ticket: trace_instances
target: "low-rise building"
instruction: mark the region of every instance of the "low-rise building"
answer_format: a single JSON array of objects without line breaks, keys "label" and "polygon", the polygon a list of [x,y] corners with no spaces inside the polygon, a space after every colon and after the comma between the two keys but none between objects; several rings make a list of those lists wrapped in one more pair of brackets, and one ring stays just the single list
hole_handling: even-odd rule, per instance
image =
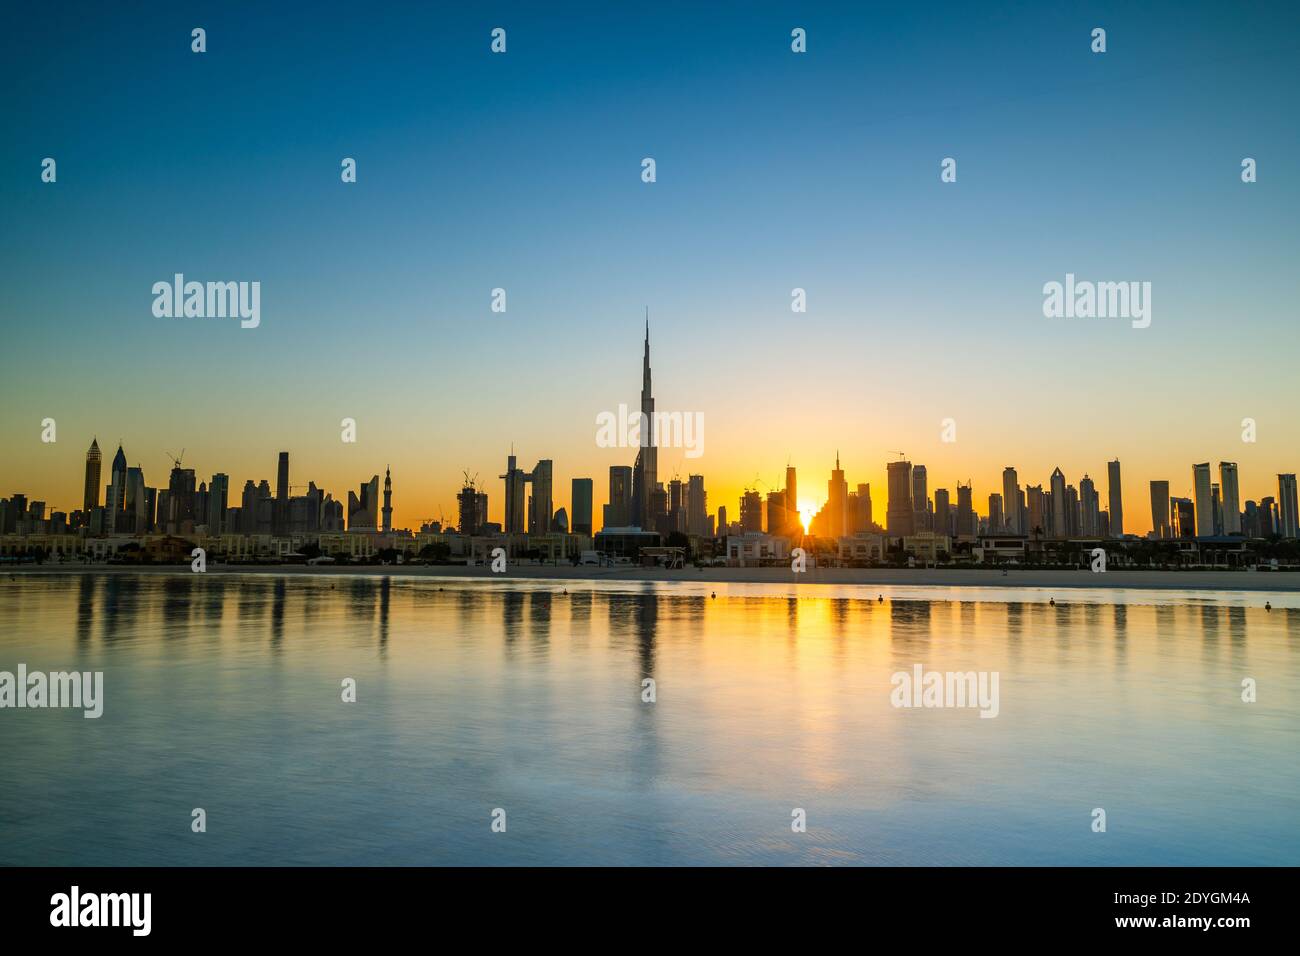
[{"label": "low-rise building", "polygon": [[726,558],[728,567],[746,567],[759,566],[788,560],[790,555],[790,539],[783,537],[753,531],[735,535],[728,535],[726,539]]},{"label": "low-rise building", "polygon": [[1024,563],[1027,548],[1028,536],[1016,534],[980,534],[976,540],[971,550],[975,563]]}]

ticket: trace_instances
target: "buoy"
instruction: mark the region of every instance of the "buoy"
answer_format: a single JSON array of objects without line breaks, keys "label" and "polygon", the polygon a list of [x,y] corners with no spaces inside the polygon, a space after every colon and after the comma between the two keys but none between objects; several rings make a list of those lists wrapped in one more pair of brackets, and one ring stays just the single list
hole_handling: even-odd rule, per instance
[{"label": "buoy", "polygon": [[883,603],[883,595],[878,595],[878,603]]},{"label": "buoy", "polygon": [[1271,603],[1267,601],[1265,607],[1266,611],[1271,611]]},{"label": "buoy", "polygon": [[711,597],[712,598],[716,599],[716,592],[712,592]]},{"label": "buoy", "polygon": [[1054,598],[1049,600],[1049,605],[1054,607],[1055,603]]}]

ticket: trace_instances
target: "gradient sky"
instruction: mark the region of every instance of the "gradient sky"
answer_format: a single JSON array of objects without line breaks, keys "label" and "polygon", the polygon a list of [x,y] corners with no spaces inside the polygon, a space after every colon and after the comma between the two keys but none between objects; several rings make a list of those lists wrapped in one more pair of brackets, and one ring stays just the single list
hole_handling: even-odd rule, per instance
[{"label": "gradient sky", "polygon": [[[199,474],[274,480],[277,451],[291,452],[294,485],[313,480],[339,497],[391,463],[397,525],[452,513],[463,469],[487,479],[493,520],[501,519],[503,466],[512,441],[523,465],[554,459],[556,506],[568,506],[571,477],[594,476],[598,524],[610,464],[631,464],[631,452],[595,447],[595,415],[638,400],[643,309],[649,307],[658,408],[704,413],[705,456],[660,451],[660,478],[703,472],[711,511],[724,503],[734,519],[742,487],[779,488],[787,458],[799,467],[803,503],[820,505],[837,448],[850,483],[871,482],[877,518],[884,516],[885,462],[900,450],[929,469],[931,490],[973,477],[980,512],[1008,463],[1034,484],[1059,465],[1073,483],[1088,471],[1104,494],[1107,459],[1123,461],[1128,532],[1150,528],[1147,480],[1168,477],[1173,494],[1189,494],[1193,461],[1239,461],[1243,500],[1276,493],[1276,472],[1300,470],[1296,396],[1300,14],[1295,5],[1014,3],[998,14],[954,3],[866,10],[859,4],[663,4],[614,12],[601,5],[494,4],[470,11],[424,5],[214,4],[10,8],[0,35],[0,324],[0,495],[22,492],[69,511],[80,506],[83,454],[95,434],[108,462],[119,438],[150,484],[165,486],[171,450]],[[1070,272],[1083,279],[1151,281],[1154,320],[1142,331],[1122,320],[1044,319],[1042,285]],[[181,271],[194,280],[260,280],[262,327],[243,331],[235,320],[154,318],[150,286]],[[508,54],[489,53],[489,30],[508,30]],[[790,289],[807,288],[808,314],[790,313]],[[342,417],[358,420],[358,444],[339,442]],[[1089,52],[1092,27],[1108,29],[1108,53]],[[790,53],[792,27],[808,30],[808,54]],[[957,158],[958,183],[940,183],[939,161]],[[358,183],[339,182],[342,157],[358,160]],[[208,53],[190,53],[192,27],[207,28]],[[508,313],[490,312],[490,289],[507,288]],[[58,160],[58,183],[40,183],[43,157]],[[657,159],[658,183],[640,182],[642,157]],[[1244,156],[1258,160],[1259,182],[1239,181]],[[58,443],[40,443],[42,418],[57,419]],[[1258,421],[1258,443],[1241,442],[1242,418]],[[957,419],[958,442],[939,441],[944,417]]]}]

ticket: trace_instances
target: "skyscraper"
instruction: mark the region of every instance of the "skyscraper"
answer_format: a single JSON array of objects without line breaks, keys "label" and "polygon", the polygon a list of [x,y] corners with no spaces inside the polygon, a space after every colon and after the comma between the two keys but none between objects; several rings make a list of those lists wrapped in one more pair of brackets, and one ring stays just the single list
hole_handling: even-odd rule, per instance
[{"label": "skyscraper", "polygon": [[86,456],[83,504],[84,520],[88,525],[91,513],[99,504],[99,489],[101,470],[101,453],[97,443],[97,439],[93,439]]},{"label": "skyscraper", "polygon": [[637,455],[634,467],[632,492],[633,506],[633,524],[644,529],[654,530],[652,496],[658,483],[657,472],[657,448],[654,443],[654,405],[649,348],[648,315],[647,310],[643,358],[643,382],[641,394],[641,426],[639,430],[640,450]]},{"label": "skyscraper", "polygon": [[763,510],[761,496],[757,490],[745,489],[740,502],[740,521],[742,533],[761,533],[763,529]]},{"label": "skyscraper", "polygon": [[206,521],[210,535],[219,535],[228,530],[238,530],[225,528],[225,514],[228,506],[229,486],[229,477],[224,473],[215,473],[212,477],[209,487],[207,516]]},{"label": "skyscraper", "polygon": [[247,479],[242,492],[239,511],[239,528],[230,528],[232,532],[236,531],[246,534],[255,532],[258,495],[258,488],[252,479]]},{"label": "skyscraper", "polygon": [[1150,491],[1153,534],[1154,538],[1167,539],[1172,537],[1170,524],[1171,518],[1169,484],[1168,480],[1151,480],[1150,485]]},{"label": "skyscraper", "polygon": [[904,460],[887,463],[888,487],[887,514],[887,533],[891,536],[908,536],[913,534],[914,526],[912,474],[911,462]]},{"label": "skyscraper", "polygon": [[1065,491],[1065,505],[1064,510],[1067,523],[1064,537],[1074,537],[1080,533],[1080,504],[1079,495],[1074,486],[1067,484]]},{"label": "skyscraper", "polygon": [[956,529],[957,535],[969,537],[975,535],[977,531],[972,499],[973,487],[971,483],[963,484],[959,481],[957,487],[957,502]]},{"label": "skyscraper", "polygon": [[929,530],[930,519],[928,487],[928,478],[926,466],[918,464],[913,466],[912,473],[912,488],[913,532]]},{"label": "skyscraper", "polygon": [[1005,510],[1005,525],[1008,532],[1017,534],[1024,532],[1019,511],[1020,491],[1018,480],[1018,475],[1014,467],[1006,466],[1003,472],[1003,489],[1002,494]]},{"label": "skyscraper", "polygon": [[767,525],[766,529],[768,534],[775,535],[785,535],[789,534],[786,523],[788,519],[788,512],[785,501],[785,494],[783,490],[768,491],[766,502]]},{"label": "skyscraper", "polygon": [[1025,525],[1022,532],[1028,535],[1041,535],[1045,534],[1050,523],[1048,519],[1046,498],[1041,485],[1027,486],[1025,490],[1026,498]]},{"label": "skyscraper", "polygon": [[991,493],[988,500],[988,529],[990,533],[998,533],[1004,531],[1006,524],[1003,509],[1003,498],[1001,494]]},{"label": "skyscraper", "polygon": [[827,532],[829,536],[838,538],[846,534],[848,487],[840,466],[839,456],[837,451],[836,463],[828,482],[827,519]]},{"label": "skyscraper", "polygon": [[529,509],[528,532],[532,534],[550,534],[554,511],[552,482],[553,466],[552,460],[544,459],[538,461],[530,477],[533,488]]},{"label": "skyscraper", "polygon": [[1068,512],[1070,506],[1067,497],[1067,488],[1065,476],[1058,466],[1050,475],[1050,490],[1052,505],[1052,535],[1057,538],[1068,538],[1073,522]]},{"label": "skyscraper", "polygon": [[1277,518],[1277,526],[1276,530],[1283,538],[1294,538],[1299,537],[1297,505],[1297,490],[1296,475],[1292,473],[1278,475]]},{"label": "skyscraper", "polygon": [[288,451],[281,451],[278,456],[276,502],[287,502],[289,498],[289,455]]},{"label": "skyscraper", "polygon": [[128,467],[126,476],[125,485],[126,490],[124,504],[125,530],[137,534],[143,534],[149,531],[150,519],[147,508],[145,479],[141,467]]},{"label": "skyscraper", "polygon": [[[457,529],[461,535],[472,536],[480,533],[485,504],[483,500],[486,496],[479,492],[471,479],[465,484],[457,495],[458,513],[458,522]],[[352,508],[352,493],[349,491],[349,512]],[[363,485],[363,498],[366,489]]]},{"label": "skyscraper", "polygon": [[110,532],[120,531],[118,521],[125,509],[125,500],[127,461],[120,442],[112,463],[110,473],[110,483],[105,505],[106,509],[105,529]]},{"label": "skyscraper", "polygon": [[289,455],[288,451],[281,451],[278,457],[276,493],[274,508],[273,526],[276,533],[283,533],[287,530],[288,520],[290,489],[289,482]]},{"label": "skyscraper", "polygon": [[593,535],[593,492],[594,484],[592,478],[573,478],[571,484],[572,534],[589,536]]},{"label": "skyscraper", "polygon": [[603,510],[602,528],[628,527],[632,520],[631,504],[632,500],[633,468],[629,466],[611,466],[609,470],[609,499]]},{"label": "skyscraper", "polygon": [[[856,490],[856,503],[857,513],[853,522],[855,530],[864,531],[870,530],[873,520],[873,514],[870,483],[858,483]],[[936,492],[936,503],[938,499],[938,492]]]},{"label": "skyscraper", "polygon": [[785,502],[789,515],[787,526],[792,534],[798,534],[803,525],[803,520],[799,510],[797,491],[797,476],[795,467],[788,464],[786,469]]},{"label": "skyscraper", "polygon": [[[505,481],[504,500],[505,511],[503,525],[504,532],[508,534],[522,534],[525,529],[526,483],[529,479],[528,474],[517,467],[515,455],[512,448],[508,461],[507,472],[499,477]],[[575,524],[577,519],[575,514]]]},{"label": "skyscraper", "polygon": [[1242,534],[1238,477],[1238,467],[1235,462],[1219,462],[1222,514],[1222,533],[1226,535],[1238,535]]},{"label": "skyscraper", "polygon": [[[951,534],[951,512],[949,491],[945,488],[937,488],[934,495],[933,531],[937,534],[945,536]],[[870,524],[870,519],[868,515],[868,528]]]},{"label": "skyscraper", "polygon": [[689,475],[686,490],[687,534],[704,537],[708,532],[707,495],[704,485],[704,479],[702,475]]},{"label": "skyscraper", "polygon": [[182,468],[178,459],[170,473],[168,487],[167,514],[158,516],[159,523],[170,533],[184,533],[191,530],[195,519],[196,476],[194,470]]},{"label": "skyscraper", "polygon": [[1080,533],[1085,537],[1096,537],[1100,535],[1099,504],[1099,495],[1096,491],[1094,483],[1086,473],[1079,485],[1080,513]]},{"label": "skyscraper", "polygon": [[684,533],[686,528],[686,520],[684,486],[679,477],[674,477],[668,483],[668,514],[670,530]]},{"label": "skyscraper", "polygon": [[1116,459],[1108,463],[1109,532],[1110,538],[1123,538],[1123,513],[1121,483],[1121,470],[1120,461]]},{"label": "skyscraper", "polygon": [[1196,537],[1197,531],[1195,506],[1191,499],[1175,497],[1170,499],[1170,524],[1171,538],[1190,539]]},{"label": "skyscraper", "polygon": [[1272,496],[1261,498],[1257,508],[1258,520],[1258,532],[1261,538],[1267,538],[1277,533],[1276,502]]},{"label": "skyscraper", "polygon": [[[391,503],[392,491],[390,467],[386,466],[386,470],[383,491],[382,524],[382,531],[388,533],[392,531],[392,508]],[[286,479],[287,477],[287,465],[286,467]]]},{"label": "skyscraper", "polygon": [[354,492],[348,491],[348,530],[364,530],[373,531],[377,530],[377,517],[379,493],[379,478],[377,474],[367,482],[360,485],[360,497]]},{"label": "skyscraper", "polygon": [[1206,462],[1193,465],[1193,490],[1195,505],[1195,525],[1198,536],[1213,536],[1215,527],[1213,486],[1210,463]]}]

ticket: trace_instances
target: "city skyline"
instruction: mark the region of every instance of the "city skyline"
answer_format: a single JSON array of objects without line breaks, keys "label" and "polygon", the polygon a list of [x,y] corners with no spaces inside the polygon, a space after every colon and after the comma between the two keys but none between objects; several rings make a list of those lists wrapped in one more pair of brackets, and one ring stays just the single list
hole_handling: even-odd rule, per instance
[{"label": "city skyline", "polygon": [[[1298,5],[1155,0],[1142,4],[612,4],[303,4],[15,6],[0,44],[0,716],[8,774],[0,803],[17,932],[89,927],[139,937],[326,927],[308,906],[257,891],[263,878],[348,907],[351,922],[425,923],[429,892],[376,867],[544,869],[845,866],[878,872],[892,923],[935,909],[935,888],[959,883],[954,928],[982,919],[1007,938],[1148,928],[1268,930],[1275,870],[1300,854],[1300,696],[1300,433],[1296,302],[1300,302]],[[1207,867],[1228,867],[1231,884],[1197,882]]]},{"label": "city skyline", "polygon": [[[1170,478],[1129,481],[1147,487],[1150,497],[1129,495],[1131,501],[1152,503],[1145,529],[1135,516],[1143,513],[1143,507],[1130,505],[1127,513],[1119,509],[1121,525],[1114,524],[1117,505],[1122,510],[1122,464],[1117,458],[1106,463],[1106,486],[1100,490],[1088,470],[1072,478],[1058,466],[1047,481],[1022,482],[1015,466],[1004,467],[999,491],[989,491],[987,508],[978,507],[983,498],[970,478],[951,487],[939,484],[929,493],[928,465],[900,458],[885,464],[887,473],[901,467],[898,478],[883,483],[886,521],[872,520],[871,482],[856,482],[856,491],[850,492],[837,452],[827,495],[798,494],[798,515],[805,533],[838,536],[849,533],[853,523],[849,517],[853,498],[866,496],[866,524],[896,536],[924,531],[948,532],[936,525],[921,527],[924,512],[932,515],[939,510],[958,515],[965,506],[977,522],[973,527],[953,526],[956,535],[978,533],[980,519],[988,522],[987,532],[1031,534],[1035,528],[1058,534],[1061,521],[1071,536],[1084,537],[1138,535],[1169,529],[1160,527],[1156,514],[1171,522],[1169,509],[1156,504],[1158,495],[1164,503],[1190,501],[1198,538],[1209,525],[1215,535],[1243,534],[1243,508],[1267,501],[1276,509],[1272,520],[1284,534],[1295,523],[1294,472],[1279,472],[1270,493],[1252,497],[1239,491],[1237,462],[1218,461],[1218,482],[1210,463],[1193,463],[1186,494],[1174,494]],[[312,530],[419,531],[424,523],[437,519],[444,530],[463,527],[465,512],[461,503],[410,523],[395,519],[391,466],[384,467],[382,520],[379,505],[379,474],[360,482],[360,496],[349,487],[346,506],[326,485],[290,485],[290,452],[278,452],[274,495],[267,478],[246,477],[242,499],[246,513],[251,490],[274,504],[268,532],[288,533],[291,487],[309,488],[327,506],[338,510],[328,527],[320,525]],[[475,519],[476,528],[486,522],[500,526],[507,533],[546,533],[552,530],[552,517],[565,510],[570,522],[584,509],[592,533],[604,526],[622,526],[628,522],[595,522],[594,517],[609,500],[593,493],[601,485],[596,476],[572,475],[572,488],[581,484],[591,499],[576,508],[571,496],[567,503],[553,492],[553,459],[541,459],[532,473],[518,468],[512,447],[499,496],[493,494],[495,484],[477,482],[476,510],[486,495],[486,510]],[[93,494],[98,505],[124,512],[143,505],[143,492],[155,493],[140,463],[131,466],[120,441],[105,484],[102,480],[102,452],[94,435],[82,462],[82,508]],[[750,528],[754,511],[746,522],[746,499],[752,497],[758,514],[758,530],[773,533],[793,533],[788,517],[773,525],[769,510],[775,503],[788,514],[784,491],[796,481],[798,466],[787,461],[784,485],[760,491],[748,485],[734,498],[719,498],[701,514],[712,519],[720,505],[738,504],[739,524]],[[208,479],[197,468],[184,469],[192,487],[206,487],[209,495],[230,493],[230,474],[215,470]],[[653,414],[655,404],[650,396],[649,331],[647,323],[643,373],[642,410]],[[62,510],[70,517],[74,511],[32,491],[17,489],[8,492],[43,504],[46,516]],[[533,513],[533,496],[527,495],[528,517],[523,519],[525,485],[531,481],[542,495],[540,512]],[[183,459],[166,454],[173,464],[170,488],[156,487],[165,496],[173,489]],[[1044,486],[1052,502],[1045,515],[1035,509],[1034,494],[1044,495]],[[657,485],[667,497],[670,483],[686,487],[685,476],[675,476]],[[679,493],[672,507],[703,509]],[[254,516],[238,528],[222,528],[227,531],[259,531]],[[629,472],[627,494],[635,503],[630,478],[637,468],[613,465],[612,469]],[[691,473],[689,485],[703,487],[709,475]],[[239,499],[231,497],[226,507],[239,508]],[[1009,506],[1012,494],[1018,495],[1018,508]],[[955,490],[959,504],[950,505],[950,493]],[[692,534],[701,525],[692,517]],[[204,514],[215,515],[219,512],[204,507]],[[819,530],[817,520],[829,522]],[[468,469],[462,475],[469,481]]]},{"label": "city skyline", "polygon": [[[1106,14],[1111,46],[1103,57],[1088,50],[1090,22],[1064,10],[1036,9],[994,22],[967,10],[819,11],[801,18],[810,52],[790,54],[791,13],[687,9],[646,23],[601,13],[569,23],[523,7],[502,9],[513,39],[508,56],[490,56],[478,15],[408,11],[350,26],[327,19],[307,38],[288,14],[270,11],[253,25],[229,10],[210,12],[210,52],[194,57],[185,13],[165,11],[116,44],[109,11],[50,11],[3,67],[42,89],[43,114],[17,110],[0,151],[6,218],[4,318],[16,347],[1,349],[0,493],[37,488],[62,506],[76,503],[75,466],[91,436],[121,439],[150,474],[183,447],[202,471],[271,477],[264,458],[286,448],[337,495],[390,464],[405,489],[394,496],[397,525],[453,510],[461,470],[495,472],[512,442],[521,460],[552,459],[561,496],[573,477],[594,477],[597,514],[608,492],[600,478],[623,459],[590,441],[594,416],[635,400],[636,364],[626,345],[647,303],[655,325],[657,402],[705,415],[709,446],[699,462],[661,449],[657,474],[707,472],[712,501],[734,503],[756,478],[777,487],[787,459],[820,476],[839,457],[850,482],[883,487],[894,450],[927,464],[932,488],[974,477],[981,502],[1009,463],[1036,480],[1055,468],[1100,479],[1114,458],[1134,477],[1167,478],[1183,497],[1187,462],[1236,460],[1242,501],[1271,494],[1272,475],[1295,471],[1294,360],[1287,348],[1296,296],[1297,129],[1279,122],[1295,84],[1276,18],[1243,19],[1194,3],[1171,18],[1147,9]],[[1042,316],[1042,286],[1067,274],[1152,282],[1152,325]],[[180,272],[200,280],[240,278],[262,283],[260,326],[153,315],[151,286]],[[96,347],[46,353],[16,345],[25,324]],[[146,84],[132,67],[139,48],[156,51],[173,82]],[[1202,62],[1232,63],[1209,84],[1187,84],[1188,70]],[[386,53],[363,69],[338,54],[355,42]],[[156,119],[198,109],[209,119],[160,133]],[[358,443],[339,445],[341,419],[358,421]],[[293,61],[266,90],[267,57]],[[58,444],[37,441],[44,417],[59,422]],[[358,181],[339,183],[340,158],[356,157]],[[39,181],[43,156],[59,159],[58,182]],[[894,38],[863,60],[861,46],[883,30]],[[1258,182],[1241,182],[1242,156],[1259,160]],[[1078,116],[1099,116],[1097,134],[1079,139]],[[958,181],[940,182],[940,161],[957,158]],[[1130,508],[1125,527],[1144,532],[1150,517]],[[658,181],[641,182],[643,157],[657,159]],[[1245,418],[1258,422],[1257,443],[1239,441]],[[424,36],[456,37],[431,58]],[[794,288],[806,290],[807,313],[790,312]],[[956,419],[957,442],[938,439],[947,418]],[[495,288],[508,293],[507,312],[491,311]],[[237,122],[243,136],[211,136]]]}]

